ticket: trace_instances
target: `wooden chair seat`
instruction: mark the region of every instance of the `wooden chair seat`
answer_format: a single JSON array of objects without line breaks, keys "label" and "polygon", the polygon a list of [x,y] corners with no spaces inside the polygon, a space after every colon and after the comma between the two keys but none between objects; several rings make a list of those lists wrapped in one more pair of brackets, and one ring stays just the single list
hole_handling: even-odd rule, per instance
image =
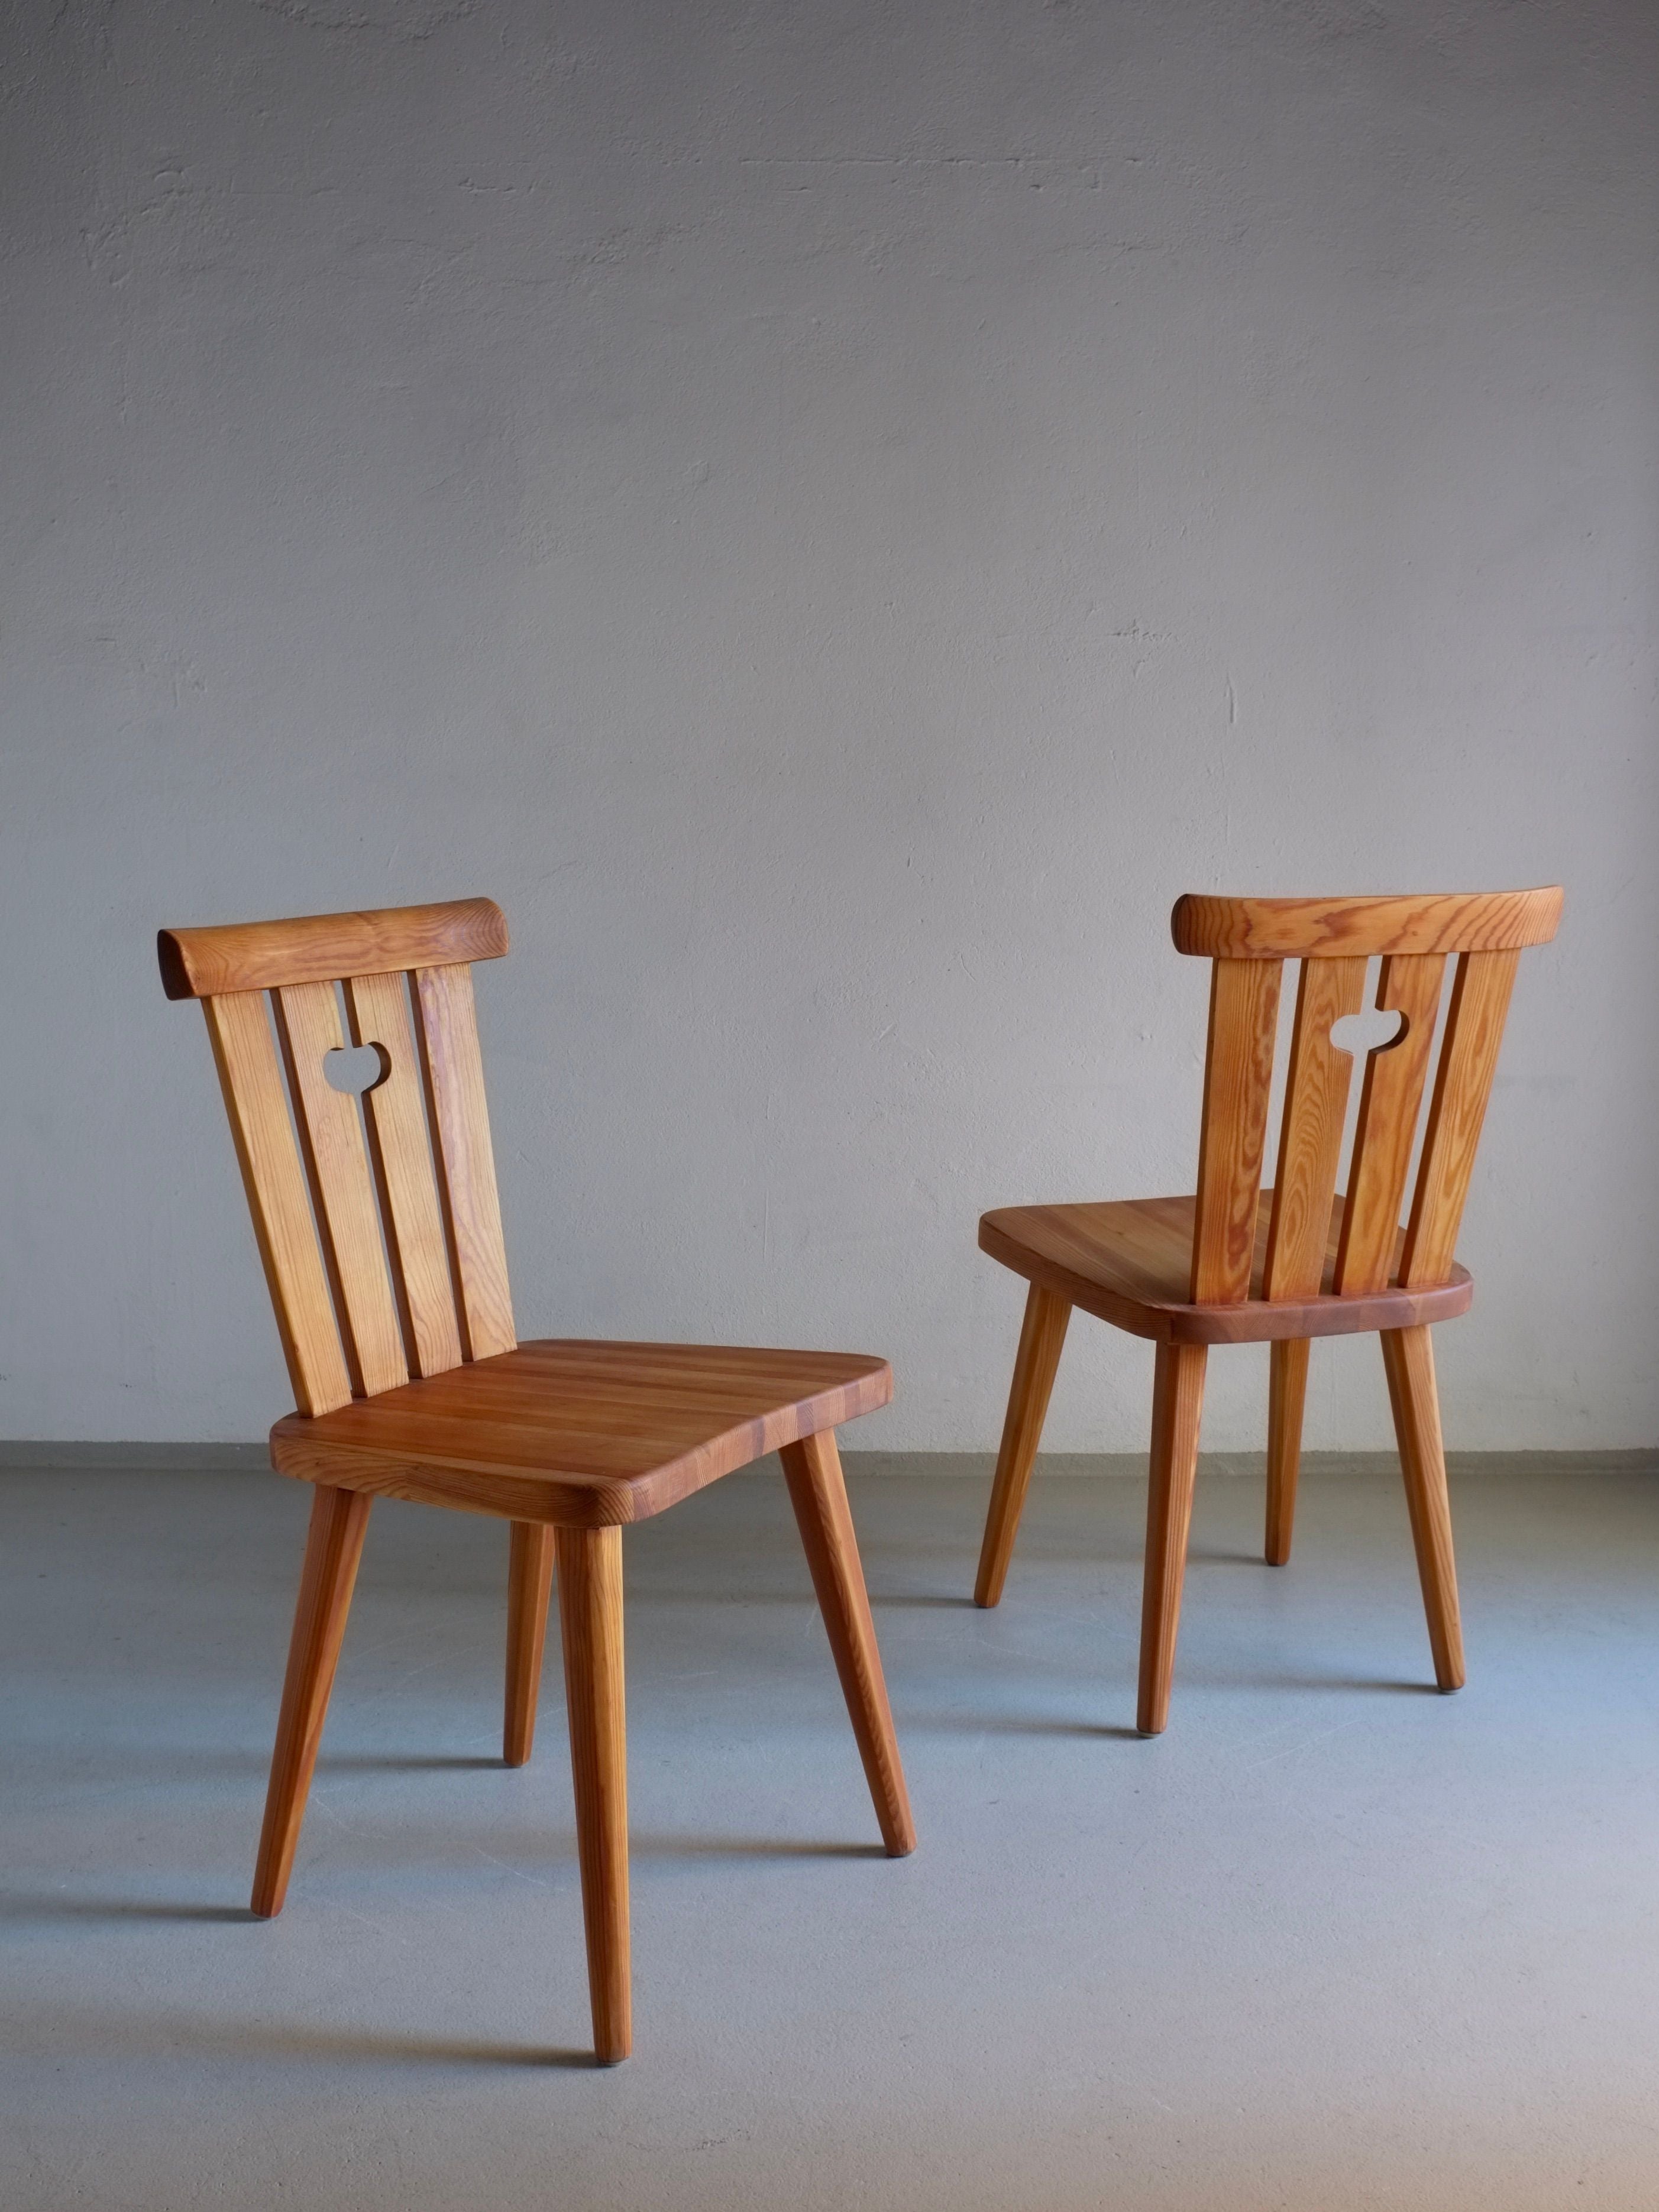
[{"label": "wooden chair seat", "polygon": [[649,1518],[724,1474],[890,1401],[894,1385],[887,1362],[862,1355],[666,1344],[544,1340],[361,1400],[316,1418],[290,1413],[271,1431],[271,1460],[279,1471],[314,1482],[536,1522],[587,1528],[621,1525]]},{"label": "wooden chair seat", "polygon": [[[1111,1202],[1038,1205],[996,1210],[981,1217],[980,1249],[1015,1272],[1126,1332],[1160,1342],[1219,1343],[1272,1340],[1400,1328],[1459,1316],[1469,1308],[1474,1285],[1467,1270],[1455,1263],[1444,1285],[1406,1288],[1394,1283],[1364,1296],[1338,1296],[1332,1291],[1346,1205],[1341,1194],[1333,1199],[1320,1291],[1304,1297],[1268,1299],[1263,1290],[1274,1192],[1260,1193],[1247,1302],[1198,1304],[1190,1299],[1196,1198],[1189,1195]],[[1396,1239],[1394,1273],[1404,1243],[1403,1231]]]}]

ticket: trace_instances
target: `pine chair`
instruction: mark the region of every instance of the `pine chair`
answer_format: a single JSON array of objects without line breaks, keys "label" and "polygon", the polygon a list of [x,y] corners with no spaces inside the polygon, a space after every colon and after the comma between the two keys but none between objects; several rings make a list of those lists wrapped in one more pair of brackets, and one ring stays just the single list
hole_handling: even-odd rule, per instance
[{"label": "pine chair", "polygon": [[[1214,960],[1196,1196],[997,1209],[980,1219],[979,1246],[1030,1284],[978,1574],[975,1602],[991,1607],[1000,1599],[1070,1310],[1075,1306],[1156,1345],[1138,1711],[1139,1731],[1159,1734],[1167,1723],[1209,1346],[1266,1340],[1272,1345],[1266,1559],[1283,1565],[1290,1555],[1310,1339],[1375,1329],[1380,1334],[1438,1686],[1455,1691],[1465,1671],[1430,1324],[1467,1310],[1473,1284],[1453,1255],[1521,950],[1553,939],[1563,894],[1553,888],[1508,894],[1285,900],[1185,896],[1171,915],[1176,950]],[[1381,957],[1376,1007],[1400,1014],[1397,1034],[1367,1054],[1344,1196],[1336,1188],[1353,1056],[1332,1042],[1332,1024],[1361,1011],[1369,957]],[[1284,961],[1301,962],[1274,1188],[1260,1189]],[[1398,1227],[1449,958],[1456,965],[1406,1228]]]},{"label": "pine chair", "polygon": [[[253,1888],[253,1911],[273,1917],[284,1901],[373,1496],[384,1493],[510,1522],[504,1757],[510,1766],[530,1757],[550,1593],[557,1571],[595,2045],[601,2063],[620,2061],[631,2047],[620,1529],[778,1450],[888,1855],[912,1851],[913,1827],[834,1436],[835,1425],[888,1402],[892,1375],[879,1358],[826,1353],[515,1338],[469,963],[507,952],[506,924],[492,902],[474,901],[160,933],[158,953],[168,996],[201,999],[298,1409],[271,1431],[274,1467],[316,1486]],[[378,1073],[360,1098],[332,1086],[324,1066],[348,1036],[378,1056]]]}]

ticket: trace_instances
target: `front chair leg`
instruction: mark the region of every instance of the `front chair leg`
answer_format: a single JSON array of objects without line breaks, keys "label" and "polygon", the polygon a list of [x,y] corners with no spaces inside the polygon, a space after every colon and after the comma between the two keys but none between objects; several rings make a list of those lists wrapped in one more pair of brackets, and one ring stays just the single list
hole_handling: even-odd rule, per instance
[{"label": "front chair leg", "polygon": [[595,2057],[601,2064],[614,2064],[630,2055],[631,2037],[621,1530],[613,1526],[594,1528],[558,1528],[556,1532],[557,1573]]},{"label": "front chair leg", "polygon": [[283,1909],[352,1595],[371,1504],[369,1494],[320,1486],[315,1488],[282,1701],[251,1904],[254,1915],[271,1918]]},{"label": "front chair leg", "polygon": [[1307,1338],[1275,1340],[1271,1344],[1266,1521],[1265,1554],[1267,1564],[1284,1565],[1290,1557],[1298,1477],[1301,1441],[1310,1347]]},{"label": "front chair leg", "polygon": [[977,1607],[996,1607],[1003,1590],[1070,1313],[1069,1303],[1034,1281],[1028,1292],[982,1546],[974,1595]]},{"label": "front chair leg", "polygon": [[1156,1350],[1137,1726],[1142,1735],[1160,1734],[1167,1724],[1192,1501],[1207,1349],[1203,1344],[1160,1343]]},{"label": "front chair leg", "polygon": [[514,1522],[510,1533],[503,1758],[508,1767],[521,1767],[529,1760],[533,1746],[554,1563],[554,1531],[545,1524]]},{"label": "front chair leg", "polygon": [[1381,1333],[1381,1344],[1438,1688],[1448,1693],[1461,1687],[1466,1678],[1449,1496],[1430,1335],[1427,1324]]},{"label": "front chair leg", "polygon": [[780,1455],[820,1611],[826,1626],[887,1853],[900,1857],[914,1850],[916,1838],[869,1607],[833,1431],[826,1429],[781,1449]]}]

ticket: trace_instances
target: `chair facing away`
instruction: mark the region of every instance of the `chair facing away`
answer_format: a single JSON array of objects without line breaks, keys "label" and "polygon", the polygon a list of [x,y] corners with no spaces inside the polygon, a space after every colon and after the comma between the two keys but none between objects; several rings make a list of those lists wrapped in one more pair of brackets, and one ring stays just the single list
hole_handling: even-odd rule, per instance
[{"label": "chair facing away", "polygon": [[[1467,1310],[1473,1284],[1453,1255],[1520,952],[1555,935],[1563,892],[1551,888],[1509,894],[1283,899],[1185,896],[1171,916],[1177,951],[1214,960],[1196,1196],[998,1209],[981,1218],[980,1248],[1031,1283],[975,1587],[978,1605],[999,1601],[1070,1310],[1077,1307],[1156,1345],[1138,1711],[1139,1731],[1157,1734],[1167,1723],[1209,1345],[1268,1340],[1271,1364],[1266,1559],[1280,1565],[1290,1557],[1309,1340],[1317,1335],[1380,1331],[1438,1687],[1458,1689],[1465,1672],[1430,1324]],[[1397,1033],[1367,1055],[1345,1188],[1336,1191],[1353,1056],[1332,1042],[1332,1024],[1361,1010],[1369,957],[1381,956],[1376,1007],[1401,1016]],[[1260,1188],[1284,961],[1301,962],[1273,1188]],[[1407,1224],[1399,1225],[1449,959],[1455,960]]]},{"label": "chair facing away", "polygon": [[[631,2047],[620,1530],[771,1451],[778,1450],[887,1853],[909,1853],[913,1828],[834,1437],[834,1425],[888,1402],[891,1370],[874,1357],[766,1350],[515,1339],[469,963],[507,952],[506,924],[491,901],[475,901],[160,933],[158,951],[168,996],[201,1000],[297,1405],[271,1432],[273,1465],[316,1486],[253,1893],[255,1914],[280,1911],[298,1838],[371,1503],[377,1492],[499,1517],[510,1522],[504,1759],[518,1766],[531,1751],[549,1599],[556,1564],[595,2053],[615,2063]],[[348,1037],[376,1051],[381,1073],[360,1098],[330,1086],[324,1063]]]}]

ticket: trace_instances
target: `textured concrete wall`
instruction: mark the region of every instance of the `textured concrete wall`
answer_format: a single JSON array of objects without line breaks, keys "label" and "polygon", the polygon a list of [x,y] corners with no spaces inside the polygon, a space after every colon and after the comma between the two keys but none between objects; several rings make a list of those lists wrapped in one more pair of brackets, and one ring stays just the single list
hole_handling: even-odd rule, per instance
[{"label": "textured concrete wall", "polygon": [[[18,0],[5,11],[3,549],[4,1194],[0,1435],[249,1437],[288,1402],[198,1014],[162,1001],[150,947],[156,926],[490,890],[510,913],[515,957],[481,978],[501,1172],[522,1328],[844,1344],[890,1353],[902,1395],[858,1442],[946,1449],[995,1441],[1020,1289],[973,1250],[984,1205],[1190,1185],[1206,979],[1168,947],[1166,912],[1179,890],[1570,885],[1564,938],[1526,966],[1464,1244],[1482,1288],[1441,1350],[1449,1430],[1461,1445],[1614,1446],[1655,1440],[1656,466],[1658,12],[1641,0],[1258,0],[550,6],[523,0]],[[1078,1326],[1050,1429],[1057,1448],[1132,1448],[1146,1431],[1147,1348]],[[1309,1441],[1367,1447],[1388,1435],[1374,1346],[1318,1353]],[[1214,1361],[1207,1443],[1257,1440],[1266,1357]]]}]

